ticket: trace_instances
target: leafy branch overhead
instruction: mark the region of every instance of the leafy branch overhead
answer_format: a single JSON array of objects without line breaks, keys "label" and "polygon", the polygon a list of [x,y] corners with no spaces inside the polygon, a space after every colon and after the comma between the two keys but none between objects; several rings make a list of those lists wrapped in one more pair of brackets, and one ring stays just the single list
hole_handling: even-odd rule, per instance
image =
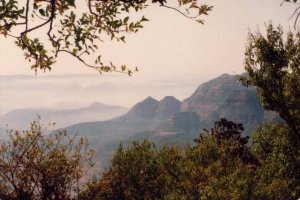
[{"label": "leafy branch overhead", "polygon": [[299,0],[283,0],[281,4],[286,3],[290,3],[295,5],[296,7],[293,12],[290,18],[291,19],[295,18],[294,19],[294,29],[296,29],[296,27],[298,20],[300,16],[300,5]]},{"label": "leafy branch overhead", "polygon": [[177,0],[176,7],[169,5],[167,0],[87,0],[83,8],[76,7],[78,3],[74,0],[28,0],[24,1],[8,0],[0,0],[0,35],[14,38],[17,46],[23,50],[26,59],[33,63],[32,68],[37,72],[38,69],[46,71],[51,69],[57,58],[62,53],[70,54],[85,65],[101,72],[112,72],[112,71],[131,74],[133,72],[123,65],[118,69],[111,61],[109,65],[103,62],[100,54],[94,62],[90,63],[89,55],[97,53],[101,43],[108,36],[111,40],[115,40],[125,42],[125,36],[129,33],[136,33],[148,19],[143,16],[137,20],[131,20],[132,13],[139,12],[153,4],[157,4],[165,8],[171,9],[196,22],[203,24],[204,22],[201,16],[206,15],[212,10],[212,7],[205,4],[200,4],[198,0]]}]

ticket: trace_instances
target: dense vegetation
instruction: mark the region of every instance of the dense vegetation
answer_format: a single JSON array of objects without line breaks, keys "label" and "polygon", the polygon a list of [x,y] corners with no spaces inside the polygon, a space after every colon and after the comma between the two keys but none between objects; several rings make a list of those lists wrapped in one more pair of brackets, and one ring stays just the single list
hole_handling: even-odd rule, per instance
[{"label": "dense vegetation", "polygon": [[243,125],[224,119],[220,119],[211,130],[204,131],[194,141],[194,145],[182,147],[174,146],[165,146],[159,149],[152,143],[146,140],[142,142],[133,142],[127,149],[121,144],[111,161],[111,165],[106,169],[100,178],[94,178],[88,182],[80,182],[86,169],[90,167],[91,151],[84,151],[85,140],[74,141],[63,142],[62,138],[66,139],[63,133],[52,136],[42,136],[43,131],[38,124],[33,124],[32,129],[22,136],[17,133],[12,134],[11,143],[1,145],[1,163],[0,167],[1,185],[0,199],[7,199],[134,199],[297,199],[300,195],[300,159],[299,140],[295,140],[290,133],[292,131],[285,123],[264,125],[253,134],[251,145],[249,145],[249,138],[242,135]]},{"label": "dense vegetation", "polygon": [[240,135],[243,128],[241,124],[236,124],[225,119],[215,122],[215,127],[209,131],[200,135],[195,141],[195,145],[180,148],[167,146],[159,149],[149,141],[134,143],[125,150],[121,144],[112,160],[110,166],[99,180],[94,180],[88,184],[84,192],[80,194],[80,199],[296,199],[300,194],[299,166],[300,161],[298,143],[289,138],[289,128],[283,124],[267,125],[256,131],[253,135],[253,144],[249,147],[247,138]]}]

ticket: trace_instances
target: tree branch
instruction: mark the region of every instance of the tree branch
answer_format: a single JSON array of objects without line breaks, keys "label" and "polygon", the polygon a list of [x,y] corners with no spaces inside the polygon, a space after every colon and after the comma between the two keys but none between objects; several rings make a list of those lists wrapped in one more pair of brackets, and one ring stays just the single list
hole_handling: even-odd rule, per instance
[{"label": "tree branch", "polygon": [[[68,50],[64,49],[59,49],[58,52],[64,52],[69,54],[76,58],[82,63],[86,66],[90,68],[98,70],[101,74],[103,72],[101,71],[108,72],[115,72],[122,73],[126,74],[128,72],[124,71],[118,70],[114,68],[110,67],[101,66],[99,67],[91,65],[87,63],[79,56],[75,54]],[[103,69],[104,68],[106,69]]]},{"label": "tree branch", "polygon": [[32,28],[28,29],[28,13],[29,7],[28,3],[29,5],[29,0],[27,0],[26,9],[26,26],[25,31],[21,32],[20,37],[22,37],[22,36],[27,34],[28,33],[44,26],[47,24],[52,22],[55,16],[55,0],[51,0],[51,14],[48,20],[43,23]]},{"label": "tree branch", "polygon": [[160,6],[170,9],[174,10],[179,13],[185,17],[189,18],[190,19],[194,19],[198,16],[194,16],[192,17],[187,15],[183,12],[178,9],[176,9],[176,8],[164,5],[160,5]]}]

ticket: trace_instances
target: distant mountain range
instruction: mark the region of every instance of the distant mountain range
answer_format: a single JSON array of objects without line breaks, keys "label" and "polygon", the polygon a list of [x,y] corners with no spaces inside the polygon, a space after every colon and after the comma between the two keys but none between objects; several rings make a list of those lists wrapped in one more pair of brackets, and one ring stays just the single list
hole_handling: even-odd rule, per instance
[{"label": "distant mountain range", "polygon": [[[133,106],[126,114],[116,119],[107,121],[84,123],[77,124],[67,128],[73,132],[84,133],[84,135],[92,135],[113,134],[121,136],[129,134],[133,134],[138,132],[151,131],[158,129],[162,131],[168,131],[179,132],[191,129],[188,125],[182,123],[188,123],[194,120],[194,124],[190,124],[194,129],[198,128],[210,128],[216,120],[223,117],[243,124],[248,131],[252,130],[260,125],[264,120],[265,112],[260,103],[257,97],[255,89],[251,87],[246,87],[239,83],[237,76],[225,74],[199,86],[193,94],[182,102],[171,96],[166,97],[160,101],[154,99],[149,97]],[[103,129],[105,129],[105,133],[101,133]],[[178,130],[175,129],[178,125]],[[180,131],[180,125],[182,130]]]},{"label": "distant mountain range", "polygon": [[222,117],[244,124],[245,128],[245,134],[248,134],[263,123],[266,115],[270,118],[275,115],[265,111],[260,104],[254,88],[248,88],[239,83],[237,76],[225,74],[199,86],[193,94],[182,102],[173,97],[169,96],[159,101],[149,97],[133,106],[126,114],[113,120],[84,123],[77,124],[66,128],[69,133],[87,137],[90,139],[92,145],[102,153],[101,158],[106,160],[111,152],[121,141],[128,142],[135,140],[140,140],[147,138],[159,143],[189,143],[199,134],[202,128],[211,128],[216,120]]},{"label": "distant mountain range", "polygon": [[138,103],[134,106],[124,115],[115,119],[107,121],[103,121],[83,123],[77,124],[66,128],[70,134],[71,133],[85,136],[93,139],[90,141],[94,144],[98,144],[104,142],[110,141],[112,139],[121,139],[139,132],[153,130],[167,122],[167,120],[171,117],[176,113],[180,111],[181,102],[173,97],[166,97],[162,100],[158,101],[148,96],[144,101]]},{"label": "distant mountain range", "polygon": [[106,105],[98,102],[94,102],[87,107],[76,109],[64,109],[64,110],[41,108],[31,108],[14,110],[7,113],[0,117],[0,127],[6,127],[7,124],[10,129],[16,129],[20,130],[28,128],[29,122],[30,122],[37,118],[37,115],[41,116],[42,122],[50,123],[55,122],[56,124],[55,128],[60,128],[72,125],[77,123],[111,119],[115,117],[120,116],[126,113],[128,109],[123,107]]},{"label": "distant mountain range", "polygon": [[107,121],[92,122],[86,123],[82,123],[71,126],[66,128],[69,134],[74,134],[79,136],[83,136],[88,138],[90,143],[95,150],[99,153],[99,158],[103,163],[107,163],[110,155],[114,149],[118,146],[121,141],[128,139],[132,137],[134,138],[136,133],[145,132],[153,130],[167,122],[167,120],[171,117],[176,113],[180,111],[181,102],[173,97],[166,97],[160,101],[158,101],[150,97],[149,97],[142,101],[138,103],[134,106],[124,115],[115,119]]},{"label": "distant mountain range", "polygon": [[[68,133],[89,138],[90,143],[95,150],[100,152],[99,157],[106,164],[114,149],[118,146],[121,141],[126,144],[134,140],[150,139],[159,145],[167,143],[173,143],[180,144],[191,143],[196,136],[200,133],[203,128],[211,128],[218,119],[224,117],[230,120],[244,124],[245,130],[244,134],[249,135],[251,131],[258,127],[266,120],[278,120],[276,113],[264,111],[260,103],[253,87],[244,87],[238,80],[238,76],[225,74],[200,85],[191,96],[181,102],[173,96],[168,96],[159,101],[150,97],[136,104],[129,110],[125,108],[116,106],[110,106],[96,102],[84,108],[78,109],[66,109],[62,110],[39,108],[14,110],[0,117],[0,127],[5,127],[7,123],[11,129],[22,129],[27,128],[29,122],[33,120],[38,114],[42,117],[42,122],[57,122],[57,128],[66,127]],[[0,138],[4,138],[1,134],[5,130],[0,128]]]}]

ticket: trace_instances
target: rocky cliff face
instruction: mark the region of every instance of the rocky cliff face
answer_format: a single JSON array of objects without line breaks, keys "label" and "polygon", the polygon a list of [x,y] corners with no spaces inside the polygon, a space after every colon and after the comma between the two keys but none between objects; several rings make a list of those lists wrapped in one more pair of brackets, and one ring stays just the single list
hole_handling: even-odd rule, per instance
[{"label": "rocky cliff face", "polygon": [[228,97],[222,105],[218,108],[217,113],[219,118],[226,118],[232,121],[238,122],[243,124],[245,129],[245,132],[248,133],[252,130],[258,127],[263,123],[264,119],[264,110],[261,105],[258,99],[255,91],[250,89],[246,89],[248,90],[239,90],[231,91]]},{"label": "rocky cliff face", "polygon": [[264,111],[257,97],[256,92],[253,88],[248,88],[244,86],[238,81],[238,77],[232,75],[224,74],[224,75],[203,84],[192,94],[192,96],[184,100],[181,107],[181,112],[195,112],[199,115],[200,119],[200,127],[211,127],[215,121],[222,117],[226,118],[233,121],[243,123],[247,131],[254,128],[263,122],[264,118]]},{"label": "rocky cliff face", "polygon": [[168,96],[166,97],[160,101],[157,107],[155,112],[155,116],[153,120],[152,125],[153,127],[157,127],[163,123],[164,123],[171,117],[175,114],[179,112],[180,112],[181,104],[181,102],[174,97],[172,96]]}]

